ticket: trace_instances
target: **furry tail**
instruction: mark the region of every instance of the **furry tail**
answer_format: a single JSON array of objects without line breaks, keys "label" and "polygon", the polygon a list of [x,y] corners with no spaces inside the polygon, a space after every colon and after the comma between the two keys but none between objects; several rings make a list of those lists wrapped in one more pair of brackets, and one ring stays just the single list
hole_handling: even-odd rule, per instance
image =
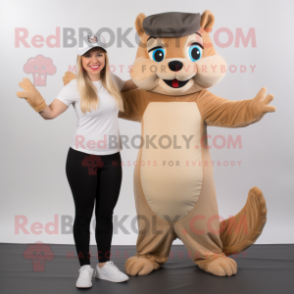
[{"label": "furry tail", "polygon": [[249,192],[246,204],[243,208],[236,216],[228,218],[220,223],[221,233],[220,237],[223,243],[223,252],[228,255],[239,253],[243,251],[255,243],[255,242],[262,232],[264,226],[266,222],[266,217],[267,211],[266,204],[262,191],[257,187],[252,187]]}]

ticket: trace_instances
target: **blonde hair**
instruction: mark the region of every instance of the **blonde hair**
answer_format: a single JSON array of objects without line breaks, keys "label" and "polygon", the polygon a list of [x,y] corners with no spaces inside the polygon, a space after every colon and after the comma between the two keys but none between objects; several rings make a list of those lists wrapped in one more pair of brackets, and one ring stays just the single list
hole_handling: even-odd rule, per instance
[{"label": "blonde hair", "polygon": [[[97,89],[92,82],[88,75],[86,70],[84,70],[82,63],[82,56],[78,55],[77,60],[77,81],[78,91],[81,97],[80,102],[81,111],[85,114],[88,110],[90,113],[92,109],[96,110],[99,106],[99,98],[97,93]],[[105,65],[100,74],[101,81],[103,86],[115,100],[117,106],[121,112],[124,112],[123,100],[122,99],[121,94],[115,83],[112,81],[111,74],[109,68],[109,62],[108,57],[105,51]]]}]

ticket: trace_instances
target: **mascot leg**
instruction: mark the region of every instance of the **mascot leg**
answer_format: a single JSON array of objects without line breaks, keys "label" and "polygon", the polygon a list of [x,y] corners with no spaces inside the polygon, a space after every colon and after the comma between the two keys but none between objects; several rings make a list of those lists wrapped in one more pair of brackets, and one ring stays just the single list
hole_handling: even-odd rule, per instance
[{"label": "mascot leg", "polygon": [[126,273],[133,276],[138,275],[146,275],[159,268],[165,263],[169,256],[170,248],[173,241],[176,237],[173,230],[173,225],[161,219],[150,209],[142,190],[140,178],[140,170],[139,165],[137,165],[134,172],[134,188],[138,225],[139,230],[136,247],[137,251],[137,254],[126,261],[125,266]]},{"label": "mascot leg", "polygon": [[[185,217],[177,222],[174,226],[175,232],[178,238],[180,238],[189,252],[192,260],[203,270],[217,276],[230,276],[237,273],[237,263],[232,259],[227,257],[223,252],[223,245],[220,236],[220,225],[218,209],[213,174],[213,169],[212,165],[204,165],[203,172],[203,179],[201,192],[198,201],[192,211]],[[211,162],[209,149],[203,149],[203,161]]]},{"label": "mascot leg", "polygon": [[[171,245],[175,237],[172,228],[169,224],[161,224],[156,227],[156,232],[151,230],[151,228],[147,231],[142,230],[142,234],[140,232],[137,240],[137,254],[126,261],[125,266],[126,273],[133,276],[138,275],[146,275],[159,268],[166,262],[169,256]],[[139,228],[140,226],[140,219],[139,221]]]},{"label": "mascot leg", "polygon": [[220,239],[219,232],[214,228],[219,226],[218,218],[204,218],[203,215],[197,213],[182,221],[175,225],[175,230],[178,237],[182,240],[188,251],[193,262],[198,265],[199,268],[207,272],[217,276],[230,276],[236,274],[237,270],[237,265],[235,261],[225,255],[222,251],[222,243]]},{"label": "mascot leg", "polygon": [[265,200],[261,191],[256,187],[252,188],[249,192],[247,201],[243,209],[235,216],[223,221],[220,223],[214,199],[215,197],[212,190],[210,191],[212,194],[207,193],[209,190],[206,184],[204,184],[202,194],[197,205],[192,212],[185,218],[175,224],[175,231],[177,235],[183,242],[190,253],[192,260],[203,270],[218,276],[230,276],[237,273],[237,263],[226,255],[238,254],[253,244],[261,233],[266,221],[266,214],[267,212]]}]

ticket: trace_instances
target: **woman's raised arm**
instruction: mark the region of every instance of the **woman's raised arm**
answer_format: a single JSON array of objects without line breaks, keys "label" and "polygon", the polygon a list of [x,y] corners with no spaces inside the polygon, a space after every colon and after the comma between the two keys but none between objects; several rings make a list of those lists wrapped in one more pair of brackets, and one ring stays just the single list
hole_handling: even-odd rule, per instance
[{"label": "woman's raised arm", "polygon": [[68,107],[68,106],[61,101],[57,99],[56,99],[48,106],[42,96],[29,79],[25,78],[24,78],[22,82],[19,83],[19,86],[25,90],[24,92],[17,92],[17,96],[20,98],[24,98],[31,106],[34,110],[40,114],[44,119],[52,119],[63,113]]}]

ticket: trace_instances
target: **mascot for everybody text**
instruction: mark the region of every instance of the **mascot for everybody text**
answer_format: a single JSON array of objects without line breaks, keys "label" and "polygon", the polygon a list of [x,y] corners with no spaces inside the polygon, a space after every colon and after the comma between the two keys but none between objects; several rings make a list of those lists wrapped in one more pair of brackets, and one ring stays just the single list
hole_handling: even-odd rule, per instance
[{"label": "mascot for everybody text", "polygon": [[[198,14],[173,12],[154,15],[147,17],[143,14],[138,15],[135,24],[137,32],[140,37],[140,43],[131,73],[132,79],[140,89],[122,92],[126,112],[119,113],[121,118],[141,122],[141,132],[145,142],[139,150],[134,175],[134,189],[139,231],[137,242],[137,255],[126,260],[125,269],[129,275],[146,275],[162,266],[168,258],[172,242],[177,238],[181,239],[188,250],[193,261],[203,270],[218,276],[230,276],[237,273],[236,261],[226,256],[241,252],[253,244],[261,233],[266,221],[267,210],[263,193],[255,186],[249,192],[247,201],[244,207],[236,216],[220,222],[219,217],[210,155],[207,139],[207,126],[234,127],[243,127],[259,121],[266,112],[275,112],[275,107],[268,105],[273,100],[273,95],[265,95],[266,89],[262,88],[253,100],[231,101],[219,97],[206,90],[221,80],[225,73],[226,62],[215,50],[209,35],[214,25],[214,15],[209,11],[205,11],[202,15]],[[172,166],[168,165],[169,160],[176,163]]]}]

